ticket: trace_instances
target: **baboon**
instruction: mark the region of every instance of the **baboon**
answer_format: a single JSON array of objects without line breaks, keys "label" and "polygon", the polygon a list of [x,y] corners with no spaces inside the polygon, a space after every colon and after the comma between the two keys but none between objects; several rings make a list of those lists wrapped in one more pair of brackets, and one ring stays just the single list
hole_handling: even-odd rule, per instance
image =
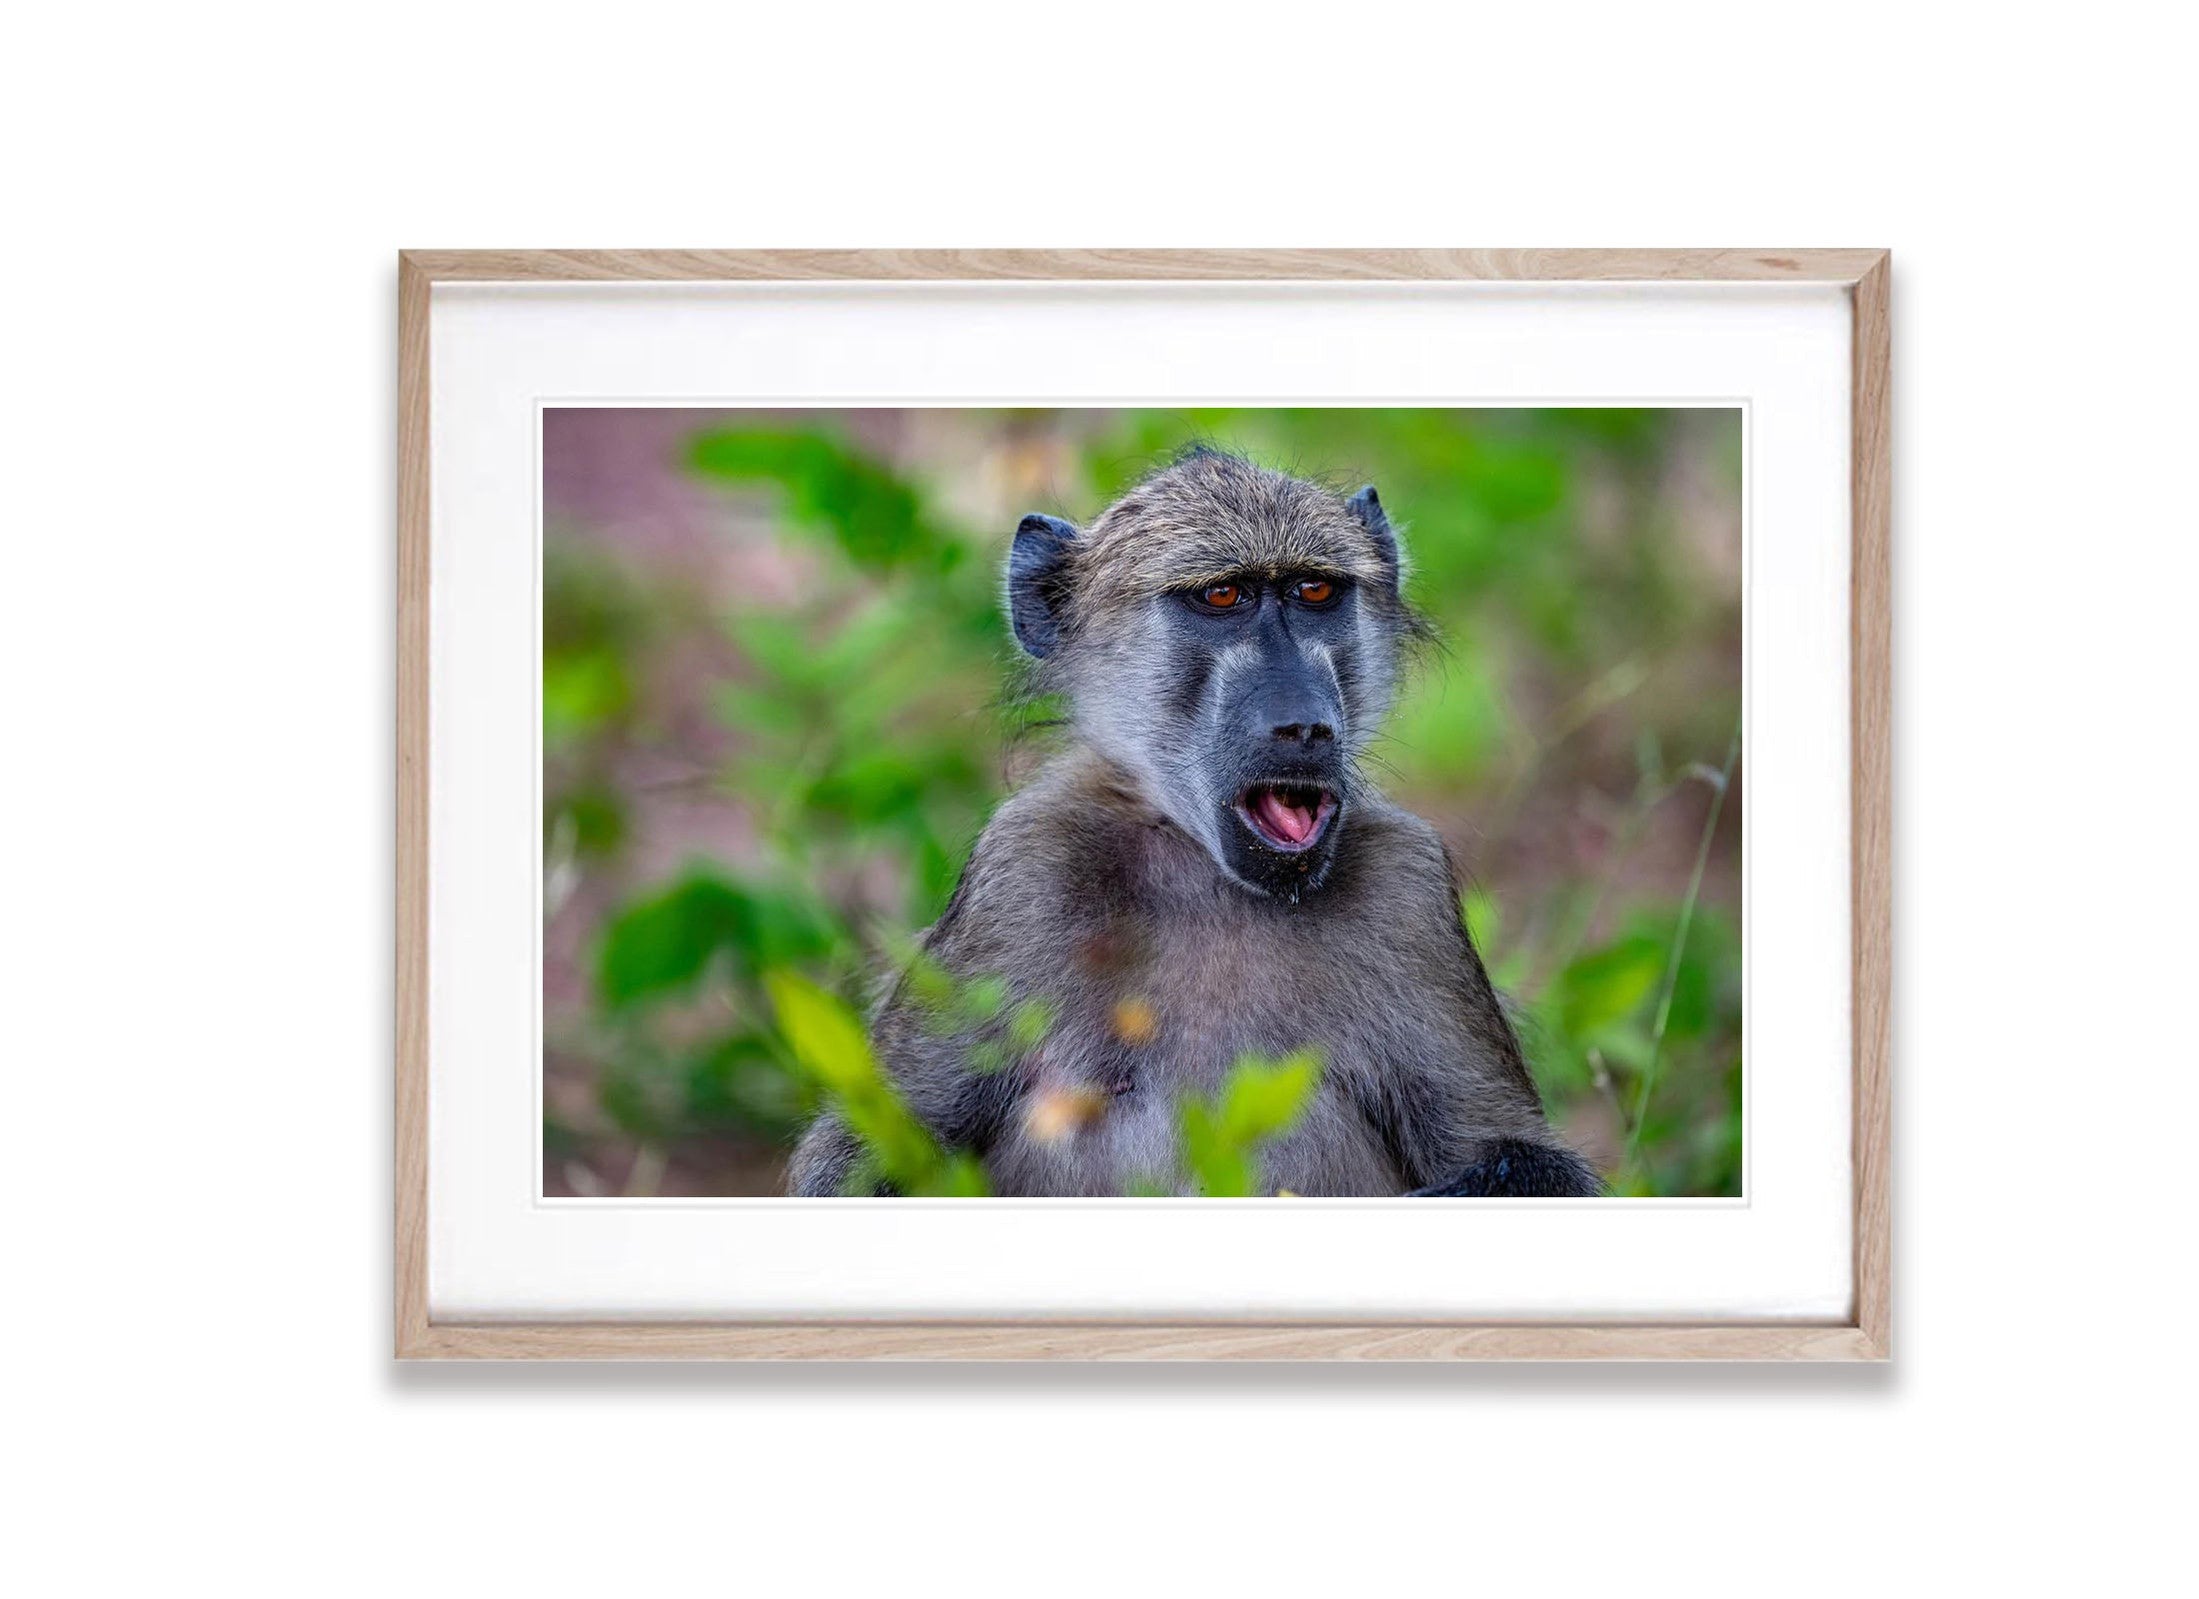
[{"label": "baboon", "polygon": [[[1388,802],[1367,777],[1365,756],[1391,701],[1406,648],[1426,631],[1403,597],[1401,544],[1372,486],[1348,497],[1231,454],[1201,447],[1142,481],[1083,529],[1047,515],[1022,518],[1006,566],[1008,620],[1041,689],[1066,702],[1069,745],[994,813],[939,920],[920,938],[924,958],[955,979],[994,978],[1053,1011],[1044,1042],[1006,1069],[973,1069],[974,1033],[943,1028],[902,978],[874,1015],[872,1041],[889,1077],[942,1144],[976,1153],[996,1194],[1060,1196],[1180,1191],[1179,1099],[1214,1092],[1238,1057],[1318,1049],[1324,1070],[1302,1118],[1260,1152],[1259,1187],[1310,1196],[1579,1196],[1599,1192],[1596,1176],[1548,1127],[1518,1044],[1461,918],[1457,874],[1434,828]],[[793,1160],[789,1186],[799,1195],[839,1195],[858,1179],[860,1145],[830,1110],[809,1128]]]}]

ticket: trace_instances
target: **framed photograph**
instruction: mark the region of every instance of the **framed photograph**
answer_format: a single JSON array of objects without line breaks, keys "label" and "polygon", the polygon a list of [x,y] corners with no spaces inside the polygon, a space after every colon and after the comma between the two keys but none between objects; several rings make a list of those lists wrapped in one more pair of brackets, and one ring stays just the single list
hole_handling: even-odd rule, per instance
[{"label": "framed photograph", "polygon": [[407,252],[400,257],[396,1350],[401,1358],[1882,1359],[1888,1354],[1889,608],[1888,270],[1883,250]]}]

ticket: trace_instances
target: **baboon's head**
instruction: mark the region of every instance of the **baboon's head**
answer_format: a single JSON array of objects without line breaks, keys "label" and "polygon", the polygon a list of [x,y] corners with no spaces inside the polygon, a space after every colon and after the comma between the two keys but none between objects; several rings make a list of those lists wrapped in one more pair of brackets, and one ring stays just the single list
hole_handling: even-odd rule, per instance
[{"label": "baboon's head", "polygon": [[1040,663],[1041,685],[1067,694],[1077,735],[1140,780],[1150,800],[1240,885],[1293,900],[1322,885],[1351,812],[1357,763],[1390,705],[1402,643],[1418,626],[1401,598],[1399,544],[1372,486],[1350,497],[1219,452],[1200,448],[1139,484],[1082,530],[1053,516],[1027,515],[1017,529],[1007,571],[1010,617],[1019,644]]}]

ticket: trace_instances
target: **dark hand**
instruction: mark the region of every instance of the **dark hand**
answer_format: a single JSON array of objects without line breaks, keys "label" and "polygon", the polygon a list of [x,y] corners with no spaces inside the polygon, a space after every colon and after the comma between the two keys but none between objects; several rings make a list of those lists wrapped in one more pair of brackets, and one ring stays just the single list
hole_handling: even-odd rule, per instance
[{"label": "dark hand", "polygon": [[1604,1189],[1592,1168],[1566,1149],[1514,1139],[1496,1139],[1483,1144],[1470,1164],[1447,1180],[1412,1191],[1407,1197],[1597,1197]]}]

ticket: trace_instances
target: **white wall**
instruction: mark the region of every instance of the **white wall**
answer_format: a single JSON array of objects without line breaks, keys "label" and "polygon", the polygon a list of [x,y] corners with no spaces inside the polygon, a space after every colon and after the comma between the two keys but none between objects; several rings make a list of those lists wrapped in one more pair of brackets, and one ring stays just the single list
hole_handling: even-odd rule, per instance
[{"label": "white wall", "polygon": [[[1492,1592],[1511,1578],[1641,1593],[2110,1580],[2163,1553],[2186,1509],[2192,1036],[2190,287],[2188,53],[2105,2],[2036,31],[2005,10],[1963,27],[1916,6],[1250,7],[1225,22],[1189,5],[964,10],[441,5],[44,9],[11,25],[4,491],[4,958],[10,1365],[11,1563],[51,1563],[33,1593],[217,1579],[222,1591],[835,1592],[937,1577],[957,1587],[1174,1592],[1199,1571],[1219,1590]],[[1896,253],[1899,688],[1898,1355],[1890,1370],[403,1370],[387,1361],[393,263],[401,244],[1890,244]]]}]

